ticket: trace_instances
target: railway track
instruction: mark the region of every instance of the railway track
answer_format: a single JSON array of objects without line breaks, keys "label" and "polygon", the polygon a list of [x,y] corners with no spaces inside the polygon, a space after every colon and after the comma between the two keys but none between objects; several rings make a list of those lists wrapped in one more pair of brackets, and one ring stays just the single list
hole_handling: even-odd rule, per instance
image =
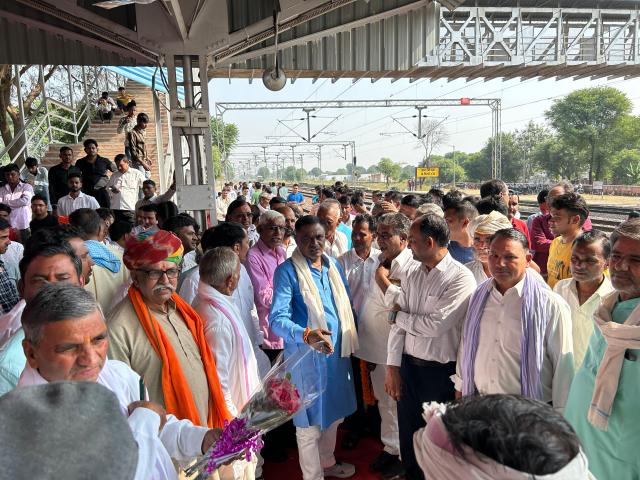
[{"label": "railway track", "polygon": [[[631,206],[616,206],[595,204],[589,205],[590,213],[590,218],[594,228],[601,230],[607,233],[611,233],[615,227],[627,218],[629,212],[635,209]],[[520,208],[521,218],[524,220],[532,214],[538,212],[537,202],[533,201],[526,201],[524,200],[520,202]],[[300,189],[304,196],[310,200],[315,193],[313,189],[313,185],[305,184],[301,184]],[[371,200],[371,194],[372,190],[365,188],[365,203],[370,206]],[[404,194],[415,193],[417,192],[400,192]]]}]

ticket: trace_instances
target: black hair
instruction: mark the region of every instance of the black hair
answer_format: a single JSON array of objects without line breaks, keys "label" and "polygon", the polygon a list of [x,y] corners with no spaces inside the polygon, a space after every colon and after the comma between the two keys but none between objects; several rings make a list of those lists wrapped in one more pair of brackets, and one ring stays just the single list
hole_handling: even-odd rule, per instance
[{"label": "black hair", "polygon": [[254,187],[255,185],[255,189],[259,189],[262,188],[261,182],[257,181],[256,180]]},{"label": "black hair", "polygon": [[428,214],[420,217],[415,221],[419,221],[419,229],[422,235],[432,238],[437,245],[442,248],[447,247],[449,240],[450,232],[446,221],[440,216],[432,214]]},{"label": "black hair", "polygon": [[365,203],[364,198],[364,192],[361,190],[356,190],[351,197],[351,205],[354,206],[364,206]]},{"label": "black hair", "polygon": [[592,244],[597,242],[601,242],[602,249],[604,258],[608,259],[610,255],[612,246],[609,238],[602,230],[593,229],[579,235],[573,242],[573,247],[580,245],[587,245]]},{"label": "black hair", "polygon": [[19,173],[20,171],[20,167],[15,163],[9,163],[3,167],[3,173],[7,173],[10,172],[15,171]]},{"label": "black hair", "polygon": [[149,116],[145,113],[139,113],[136,118],[136,120],[139,124],[141,122],[148,123],[149,123]]},{"label": "black hair", "polygon": [[63,146],[59,149],[59,153],[61,154],[66,151],[72,151],[73,153],[73,149],[70,147],[66,145],[64,146]]},{"label": "black hair", "polygon": [[126,235],[131,233],[133,227],[131,223],[127,221],[115,221],[109,228],[109,236],[112,241],[116,242],[121,239]]},{"label": "black hair", "polygon": [[467,396],[449,405],[441,418],[454,449],[464,458],[466,448],[492,459],[498,463],[519,471],[538,476],[553,474],[559,471],[579,454],[580,442],[575,432],[564,416],[543,402],[517,395],[490,394],[479,396]]},{"label": "black hair", "polygon": [[76,178],[80,179],[81,182],[82,180],[82,172],[73,170],[69,172],[67,176],[67,183],[70,179],[74,178]]},{"label": "black hair", "polygon": [[232,213],[234,211],[239,208],[249,204],[244,197],[240,196],[231,202],[228,207],[226,216],[229,217]]},{"label": "black hair", "polygon": [[475,219],[478,215],[478,211],[474,205],[470,202],[466,200],[462,200],[457,202],[448,204],[445,210],[454,210],[456,215],[459,220],[466,218],[470,220]]},{"label": "black hair", "polygon": [[79,238],[85,241],[86,237],[86,233],[73,225],[65,224],[61,224],[54,227],[47,227],[39,229],[31,235],[25,244],[24,255],[29,255],[38,250],[42,245],[49,244],[61,244],[73,238]]},{"label": "black hair", "polygon": [[177,234],[179,229],[185,227],[192,226],[196,229],[197,222],[192,217],[187,215],[180,214],[169,218],[164,221],[162,228],[163,230],[170,231]]},{"label": "black hair", "polygon": [[137,105],[136,101],[134,100],[132,100],[128,102],[125,108],[126,108],[127,111],[131,109],[132,107],[136,107]]},{"label": "black hair", "polygon": [[95,145],[97,149],[98,145],[98,144],[96,140],[94,139],[86,139],[83,143],[83,147],[86,148],[90,145]]},{"label": "black hair", "polygon": [[304,215],[296,221],[295,227],[295,231],[298,232],[304,227],[312,225],[321,225],[321,221],[317,216],[309,215]]},{"label": "black hair", "polygon": [[507,228],[496,231],[491,237],[491,243],[498,239],[504,239],[516,241],[521,244],[525,251],[529,251],[529,242],[526,236],[520,231],[514,228]]},{"label": "black hair", "polygon": [[415,208],[419,207],[421,203],[416,195],[410,194],[408,194],[403,197],[400,203],[403,205]]},{"label": "black hair", "polygon": [[149,204],[142,205],[139,209],[140,211],[149,212],[155,212],[157,218],[158,214],[158,208],[157,204],[153,203],[149,203]]},{"label": "black hair", "polygon": [[165,220],[171,217],[178,215],[179,211],[177,206],[174,202],[170,201],[162,202],[156,204],[157,208],[156,213],[158,220],[162,219]]},{"label": "black hair", "polygon": [[32,198],[31,199],[31,203],[32,203],[37,200],[40,200],[47,204],[47,199],[44,195],[40,194],[34,194]]},{"label": "black hair", "polygon": [[108,97],[109,93],[108,91],[103,91],[102,93],[101,91],[101,96],[104,97]]},{"label": "black hair", "polygon": [[420,196],[420,200],[421,204],[430,203],[434,204],[442,208],[443,206],[442,198],[444,194],[442,196],[435,194],[432,191],[435,189],[431,189],[429,193],[423,194]]},{"label": "black hair", "polygon": [[322,188],[321,193],[326,199],[331,198],[335,198],[335,193],[332,189],[328,188],[324,187],[326,188]]},{"label": "black hair", "polygon": [[583,225],[589,215],[589,210],[586,202],[583,197],[575,193],[566,193],[562,195],[554,197],[551,203],[550,207],[559,210],[567,210],[571,216],[580,215],[580,225]]},{"label": "black hair", "polygon": [[11,227],[10,223],[6,220],[2,218],[0,218],[0,230],[4,230],[12,228]]},{"label": "black hair", "polygon": [[233,246],[241,242],[246,238],[247,234],[243,226],[237,222],[233,222],[223,221],[225,222],[220,222],[215,226],[209,228],[203,232],[200,243],[203,253],[213,248],[220,247],[228,247],[233,248]]},{"label": "black hair", "polygon": [[286,204],[286,200],[284,198],[277,196],[272,198],[271,198],[269,202],[270,207],[272,208],[273,204],[279,203],[283,203]]},{"label": "black hair", "polygon": [[254,224],[258,221],[261,214],[261,212],[258,206],[253,204],[250,205],[252,212],[252,223]]},{"label": "black hair", "polygon": [[120,86],[119,88],[118,86],[118,91],[122,91],[126,89],[125,88],[124,86]]},{"label": "black hair", "polygon": [[120,153],[122,154],[117,154],[114,158],[114,162],[125,161],[128,163],[129,163],[129,161],[128,157],[124,154]]},{"label": "black hair", "polygon": [[508,191],[506,184],[502,180],[496,179],[492,179],[483,183],[480,188],[480,196],[483,198],[491,196],[500,196],[504,191]]},{"label": "black hair", "polygon": [[74,250],[66,240],[61,242],[51,243],[39,243],[37,248],[31,248],[28,254],[25,253],[18,266],[22,280],[24,279],[29,266],[36,258],[43,257],[52,257],[56,255],[66,255],[71,259],[79,280],[82,276],[82,263],[80,258],[76,255]]},{"label": "black hair", "polygon": [[483,215],[491,213],[493,211],[497,211],[505,216],[509,215],[508,214],[508,207],[501,199],[501,197],[495,196],[489,196],[483,198],[475,204],[478,214]]},{"label": "black hair", "polygon": [[98,213],[94,210],[89,208],[81,208],[72,212],[69,216],[69,223],[85,232],[86,235],[96,235],[100,233],[102,224],[102,220]]},{"label": "black hair", "polygon": [[402,194],[400,192],[393,190],[388,190],[384,195],[389,201],[396,202],[400,202],[402,198]]},{"label": "black hair", "polygon": [[108,208],[101,207],[95,210],[101,220],[105,220],[109,218],[114,218],[115,220],[115,215],[113,210]]},{"label": "black hair", "polygon": [[28,168],[30,168],[38,165],[38,161],[36,158],[32,157],[27,157],[25,161],[25,166]]},{"label": "black hair", "polygon": [[451,190],[445,194],[442,198],[443,210],[446,210],[453,207],[463,200],[465,194],[459,190],[455,189],[456,190]]},{"label": "black hair", "polygon": [[356,224],[362,224],[367,223],[370,231],[375,233],[377,228],[377,223],[375,218],[369,214],[358,214],[354,219],[351,226],[355,227]]},{"label": "black hair", "polygon": [[12,210],[11,207],[6,204],[2,203],[0,203],[0,211],[3,211],[9,214],[10,214]]},{"label": "black hair", "polygon": [[151,180],[152,179],[148,179],[143,181],[143,186],[148,185],[153,186],[151,187],[156,187],[156,185],[155,181]]},{"label": "black hair", "polygon": [[635,210],[629,211],[627,219],[629,219],[640,218],[640,212]]},{"label": "black hair", "polygon": [[338,198],[339,203],[344,206],[350,206],[352,202],[351,203],[352,197],[349,195],[348,194],[341,196],[339,200]]}]

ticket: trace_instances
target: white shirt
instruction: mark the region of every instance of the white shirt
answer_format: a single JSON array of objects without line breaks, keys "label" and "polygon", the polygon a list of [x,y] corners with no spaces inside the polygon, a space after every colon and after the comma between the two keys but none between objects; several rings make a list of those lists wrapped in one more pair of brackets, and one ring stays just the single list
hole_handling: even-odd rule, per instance
[{"label": "white shirt", "polygon": [[14,229],[21,230],[28,229],[32,217],[31,204],[31,199],[34,195],[33,187],[30,184],[20,181],[13,191],[8,183],[0,188],[0,202],[11,207],[11,212],[9,218],[9,222]]},{"label": "white shirt", "polygon": [[[206,340],[215,357],[217,372],[227,407],[232,416],[236,416],[249,399],[251,394],[260,385],[257,363],[248,334],[240,317],[240,313],[231,297],[223,294],[203,282],[199,282],[198,293],[193,303],[194,308],[203,320]],[[208,298],[215,300],[223,309],[216,308],[209,303]],[[229,317],[221,310],[225,309]]]},{"label": "white shirt", "polygon": [[182,268],[181,272],[186,272],[191,269],[199,265],[197,264],[196,259],[196,250],[192,250],[184,255],[183,257]]},{"label": "white shirt", "polygon": [[15,332],[22,328],[21,319],[22,313],[26,305],[25,299],[21,299],[11,310],[0,315],[0,349],[2,349]]},{"label": "white shirt", "polygon": [[256,244],[259,239],[259,234],[255,225],[251,224],[248,229],[247,233],[249,241],[249,246],[251,247]]},{"label": "white shirt", "polygon": [[0,254],[0,259],[4,264],[9,277],[16,282],[16,286],[19,279],[20,279],[19,264],[23,257],[24,253],[24,247],[20,242],[12,241],[9,245],[6,252],[4,254]]},{"label": "white shirt", "polygon": [[[208,428],[193,425],[189,420],[179,420],[173,415],[167,413],[165,425],[159,435],[160,417],[154,412],[145,408],[138,408],[129,417],[127,408],[129,404],[140,399],[139,383],[140,377],[128,366],[122,362],[114,360],[107,360],[96,381],[114,393],[119,401],[122,413],[127,417],[135,439],[138,444],[138,463],[135,480],[149,479],[160,480],[178,478],[172,459],[187,463],[197,456],[202,455],[201,450],[203,440]],[[49,383],[38,372],[27,364],[19,380],[18,387],[37,385]]]},{"label": "white shirt", "polygon": [[392,326],[389,320],[389,316],[410,274],[421,267],[420,263],[414,260],[410,248],[405,248],[391,261],[390,278],[393,283],[387,288],[386,293],[382,292],[375,280],[375,270],[379,264],[379,254],[377,255],[370,281],[362,287],[364,291],[363,301],[358,317],[359,350],[355,353],[357,357],[369,362],[383,365],[387,363],[388,351],[387,353],[389,335]]},{"label": "white shirt", "polygon": [[350,289],[353,309],[359,317],[364,300],[370,288],[375,284],[374,275],[379,262],[378,258],[380,251],[372,247],[368,259],[363,259],[357,254],[355,249],[353,248],[339,257],[338,261],[342,267]]},{"label": "white shirt", "polygon": [[460,331],[466,312],[469,298],[477,286],[471,272],[448,253],[430,272],[423,265],[411,273],[402,289],[397,302],[401,309],[397,315],[389,336],[387,365],[400,366],[403,353],[420,359],[445,363],[455,361],[459,345]]},{"label": "white shirt", "polygon": [[[259,326],[259,322],[254,303],[254,295],[253,286],[245,266],[241,264],[240,280],[237,288],[233,293],[232,298],[236,307],[239,311],[246,330],[250,337],[251,342],[254,348],[254,354],[257,360],[261,377],[265,375],[271,367],[270,361],[260,347],[263,342],[263,335]],[[178,292],[180,297],[187,303],[192,305],[197,295],[200,277],[199,268],[194,268],[186,274],[185,278]]]},{"label": "white shirt", "polygon": [[226,200],[221,196],[216,199],[216,203],[217,219],[219,221],[223,221],[225,220],[229,204],[233,201],[228,194]]},{"label": "white shirt", "polygon": [[325,241],[324,253],[336,259],[337,259],[348,251],[348,240],[345,234],[341,232],[336,230],[333,243],[331,243],[327,238]]},{"label": "white shirt", "polygon": [[[490,293],[482,315],[474,371],[474,382],[479,394],[521,394],[521,384],[520,380],[522,327],[521,314],[524,279],[501,295],[494,285]],[[552,402],[555,409],[563,410],[574,373],[572,347],[570,311],[567,304],[560,296],[549,289],[544,289],[545,300],[544,304],[549,320],[545,334],[544,346],[545,350],[541,374],[543,402]],[[463,338],[459,349],[457,373],[453,378],[457,390],[462,391],[462,363],[465,339]]]},{"label": "white shirt", "polygon": [[77,209],[84,208],[98,209],[100,206],[97,201],[93,196],[87,195],[80,191],[78,197],[74,199],[69,194],[59,199],[57,205],[58,214],[62,216],[67,216]]},{"label": "white shirt", "polygon": [[297,247],[296,241],[295,240],[295,236],[293,236],[289,238],[289,243],[285,250],[287,259],[288,258],[290,258]]},{"label": "white shirt", "polygon": [[[146,176],[139,169],[130,167],[125,173],[118,171],[112,174],[107,185],[107,189],[110,196],[112,209],[121,210],[134,211],[139,198],[139,193]],[[120,193],[115,193],[111,190],[111,186],[117,188]]]},{"label": "white shirt", "polygon": [[600,304],[602,298],[613,291],[614,289],[609,278],[605,275],[601,284],[594,294],[581,305],[580,305],[576,283],[575,279],[571,278],[561,280],[554,286],[553,291],[559,294],[568,304],[571,312],[571,317],[574,365],[577,370],[581,366],[587,351],[590,338],[593,333],[594,329],[593,315]]}]

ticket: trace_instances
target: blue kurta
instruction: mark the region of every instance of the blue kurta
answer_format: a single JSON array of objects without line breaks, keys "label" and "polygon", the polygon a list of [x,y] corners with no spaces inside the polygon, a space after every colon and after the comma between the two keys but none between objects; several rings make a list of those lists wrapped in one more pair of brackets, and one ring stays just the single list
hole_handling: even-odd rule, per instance
[{"label": "blue kurta", "polygon": [[[565,409],[565,416],[577,432],[589,461],[589,468],[596,478],[604,480],[640,480],[640,457],[637,452],[640,441],[640,423],[638,419],[638,404],[640,397],[640,357],[637,350],[630,350],[637,360],[624,359],[616,394],[608,424],[608,431],[602,431],[587,421],[587,412],[592,399],[596,375],[607,346],[606,341],[597,327],[590,340],[588,349],[582,366],[575,374]],[[612,312],[613,321],[620,324],[625,322],[631,312],[640,302],[639,298],[617,303]]]},{"label": "blue kurta", "polygon": [[[320,356],[326,364],[327,379],[325,391],[311,407],[297,414],[294,418],[295,427],[319,426],[323,429],[328,428],[332,423],[353,413],[356,409],[354,384],[350,358],[341,358],[341,330],[336,306],[331,290],[327,266],[324,262],[321,270],[310,267],[312,277],[318,289],[324,310],[327,325],[332,334],[331,339],[334,346],[334,353],[328,356]],[[277,267],[274,276],[274,290],[269,322],[273,332],[284,339],[284,353],[286,357],[301,349],[311,348],[303,342],[303,334],[308,322],[308,311],[303,299],[293,262],[289,259]],[[331,268],[338,268],[348,293],[347,282],[339,265],[335,260],[331,259]]]}]

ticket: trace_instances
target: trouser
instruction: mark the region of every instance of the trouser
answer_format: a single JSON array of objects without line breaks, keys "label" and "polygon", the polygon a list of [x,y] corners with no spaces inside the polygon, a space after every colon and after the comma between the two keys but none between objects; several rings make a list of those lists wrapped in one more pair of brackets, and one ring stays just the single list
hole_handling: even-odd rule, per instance
[{"label": "trouser", "polygon": [[364,436],[364,430],[366,426],[366,408],[364,404],[360,360],[361,359],[351,356],[351,360],[354,383],[356,402],[356,411],[344,419],[343,429],[348,429],[349,431],[357,434],[356,438],[360,438]]},{"label": "trouser", "polygon": [[30,228],[26,228],[26,229],[19,230],[20,242],[21,244],[25,245],[27,241],[30,237],[31,236],[31,232]]},{"label": "trouser", "polygon": [[324,469],[333,466],[336,462],[334,454],[336,442],[337,428],[343,419],[339,419],[330,425],[327,429],[323,430],[318,426],[304,427],[296,427],[296,434],[300,465],[303,476],[303,480],[322,480],[324,477]]},{"label": "trouser", "polygon": [[220,480],[254,480],[256,471],[256,456],[253,452],[252,457],[250,461],[240,460],[235,461],[228,465],[221,466],[218,470]]},{"label": "trouser", "polygon": [[113,117],[113,111],[103,112],[105,111],[100,110],[99,113],[99,117],[101,120],[102,121],[106,120],[111,121]]},{"label": "trouser", "polygon": [[397,404],[400,446],[400,451],[402,462],[406,472],[405,479],[410,480],[424,480],[423,474],[416,460],[413,445],[413,434],[419,429],[426,425],[422,415],[423,410],[422,403],[431,401],[442,402],[448,402],[454,400],[454,386],[449,377],[456,373],[455,362],[442,363],[423,360],[404,354],[402,358],[400,373],[402,381],[401,397]]},{"label": "trouser", "polygon": [[384,386],[386,365],[377,364],[375,369],[370,372],[371,381],[374,393],[378,403],[378,408],[381,419],[381,440],[384,446],[384,451],[395,456],[399,455],[400,451],[397,402],[387,394]]},{"label": "trouser", "polygon": [[104,188],[98,188],[91,191],[84,193],[94,196],[101,208],[111,208],[110,197],[108,191]]}]

